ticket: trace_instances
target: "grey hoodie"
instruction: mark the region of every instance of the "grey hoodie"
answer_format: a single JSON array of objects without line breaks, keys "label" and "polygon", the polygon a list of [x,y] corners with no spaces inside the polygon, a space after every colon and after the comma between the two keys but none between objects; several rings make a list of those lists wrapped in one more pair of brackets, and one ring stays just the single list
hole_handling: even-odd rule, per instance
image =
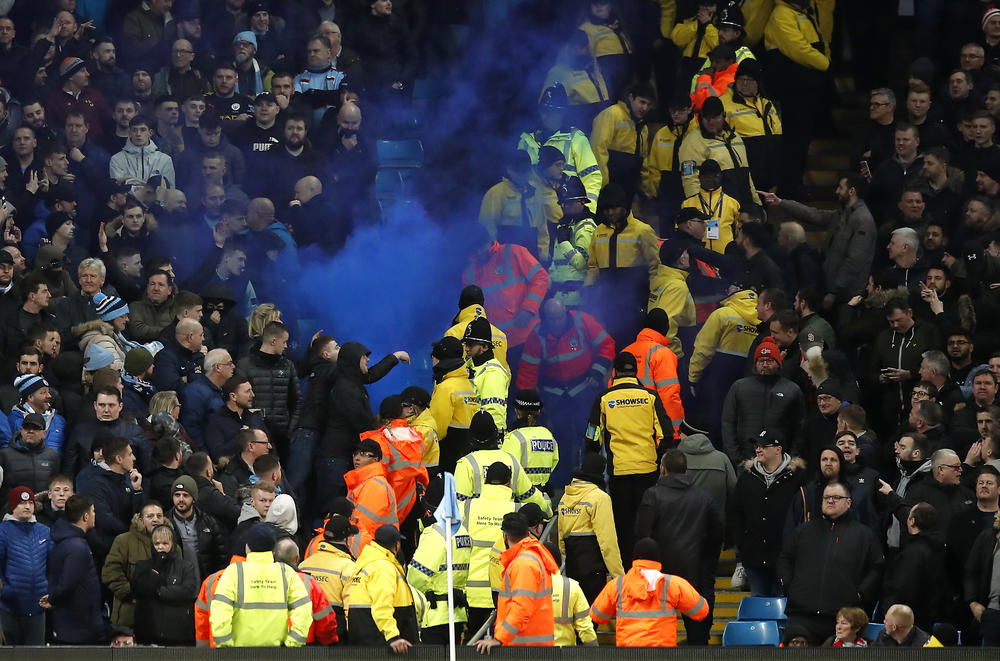
[{"label": "grey hoodie", "polygon": [[176,179],[172,159],[166,154],[159,151],[155,143],[151,141],[147,146],[136,146],[129,139],[121,151],[111,157],[109,169],[111,179],[138,179],[144,183],[152,176],[161,175],[167,180],[168,187],[174,187]]},{"label": "grey hoodie", "polygon": [[714,447],[708,437],[703,434],[693,434],[682,439],[678,446],[687,458],[687,474],[693,483],[712,495],[713,502],[721,521],[725,523],[726,505],[735,488],[736,478],[734,469],[728,457]]}]

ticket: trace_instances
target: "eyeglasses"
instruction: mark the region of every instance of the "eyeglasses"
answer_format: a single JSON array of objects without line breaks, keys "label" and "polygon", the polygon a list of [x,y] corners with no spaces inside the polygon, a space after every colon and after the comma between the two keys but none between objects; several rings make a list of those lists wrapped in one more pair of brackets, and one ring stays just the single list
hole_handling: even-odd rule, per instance
[{"label": "eyeglasses", "polygon": [[872,108],[884,106],[889,106],[893,104],[886,102],[881,102],[871,101],[869,105],[870,108]]},{"label": "eyeglasses", "polygon": [[370,452],[359,451],[355,451],[357,452],[354,452],[354,456],[361,456],[373,459],[377,458],[376,455]]},{"label": "eyeglasses", "polygon": [[955,470],[959,470],[963,469],[961,464],[955,465],[946,465],[942,464],[941,467],[948,468]]},{"label": "eyeglasses", "polygon": [[969,344],[970,343],[966,340],[949,340],[947,343],[948,346],[960,346]]},{"label": "eyeglasses", "polygon": [[255,444],[270,445],[270,441],[268,440],[261,441],[259,440],[254,440],[250,443]]},{"label": "eyeglasses", "polygon": [[911,399],[929,399],[930,397],[929,392],[919,391],[913,391],[911,395]]},{"label": "eyeglasses", "polygon": [[822,499],[827,502],[837,502],[841,500],[849,499],[849,496],[829,495],[824,495]]}]

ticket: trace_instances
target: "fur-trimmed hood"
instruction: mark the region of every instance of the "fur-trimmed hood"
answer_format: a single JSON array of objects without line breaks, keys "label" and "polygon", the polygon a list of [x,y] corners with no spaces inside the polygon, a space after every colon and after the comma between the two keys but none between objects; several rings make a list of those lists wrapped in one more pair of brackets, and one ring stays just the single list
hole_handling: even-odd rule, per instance
[{"label": "fur-trimmed hood", "polygon": [[906,286],[901,286],[894,289],[883,290],[879,291],[864,299],[863,304],[866,308],[877,309],[882,309],[891,300],[895,298],[903,298],[905,301],[909,299],[910,293]]}]

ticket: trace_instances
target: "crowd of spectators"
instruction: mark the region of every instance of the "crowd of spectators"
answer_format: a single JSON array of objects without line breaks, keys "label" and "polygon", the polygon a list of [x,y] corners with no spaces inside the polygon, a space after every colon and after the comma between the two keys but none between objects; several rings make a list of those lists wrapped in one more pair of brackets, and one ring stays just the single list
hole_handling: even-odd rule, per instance
[{"label": "crowd of spectators", "polygon": [[[916,4],[916,14],[858,22],[855,8],[830,0],[608,0],[489,3],[463,8],[413,0],[15,0],[0,3],[0,487],[0,623],[7,645],[386,645],[398,654],[418,643],[446,643],[449,614],[473,637],[505,592],[506,540],[538,558],[556,605],[554,636],[521,634],[542,644],[596,644],[594,603],[631,567],[683,577],[687,644],[709,643],[719,553],[736,547],[734,586],[757,596],[787,596],[788,644],[925,646],[960,630],[964,644],[1000,645],[1000,399],[1000,145],[1000,9],[975,0]],[[522,20],[525,53],[547,53],[532,64],[530,104],[481,112],[516,119],[498,123],[488,141],[505,145],[494,159],[473,158],[437,127],[424,138],[430,159],[419,174],[389,170],[429,209],[449,206],[450,178],[496,179],[451,205],[480,211],[450,224],[463,269],[436,285],[458,301],[456,316],[439,320],[429,358],[414,343],[373,362],[362,339],[318,331],[317,309],[300,305],[306,277],[351,252],[351,238],[393,213],[377,189],[378,139],[396,139],[443,122],[411,105],[416,83],[432,78],[460,90],[469,116],[499,97],[516,105],[509,70],[495,81],[469,80],[475,44]],[[442,473],[453,473],[465,520],[453,537],[458,594],[445,594],[444,524],[432,515],[445,491]],[[848,162],[829,197],[807,186],[810,156],[834,143]],[[373,409],[367,389],[411,356],[431,371]],[[877,52],[871,25],[887,26],[912,64],[861,71],[857,60]],[[867,100],[868,123],[856,135],[833,122],[832,105],[850,111],[849,80]],[[639,626],[618,645],[674,645]],[[500,612],[489,646],[519,642]],[[870,617],[887,625],[875,642],[862,637]],[[535,544],[553,515],[555,546]],[[942,38],[906,39],[937,25]],[[370,269],[393,270],[372,254]]]}]

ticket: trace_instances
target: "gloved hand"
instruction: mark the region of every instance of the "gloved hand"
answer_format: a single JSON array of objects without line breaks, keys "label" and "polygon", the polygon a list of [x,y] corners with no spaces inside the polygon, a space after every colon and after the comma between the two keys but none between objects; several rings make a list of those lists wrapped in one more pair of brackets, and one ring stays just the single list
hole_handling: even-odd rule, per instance
[{"label": "gloved hand", "polygon": [[572,235],[572,227],[567,224],[558,224],[556,230],[556,236],[557,242],[570,242]]},{"label": "gloved hand", "polygon": [[461,607],[468,607],[467,595],[463,591],[455,589],[453,591],[454,595],[453,596],[454,604],[456,608]]},{"label": "gloved hand", "polygon": [[428,591],[424,593],[430,609],[437,609],[437,597],[432,591]]}]

